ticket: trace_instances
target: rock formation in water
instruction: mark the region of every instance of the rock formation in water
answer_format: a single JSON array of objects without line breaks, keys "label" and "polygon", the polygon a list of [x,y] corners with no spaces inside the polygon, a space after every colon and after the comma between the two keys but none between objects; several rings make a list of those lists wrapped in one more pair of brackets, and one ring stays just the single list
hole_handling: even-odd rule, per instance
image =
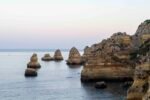
[{"label": "rock formation in water", "polygon": [[37,54],[35,53],[33,53],[32,57],[37,57]]},{"label": "rock formation in water", "polygon": [[101,82],[96,82],[95,84],[95,88],[99,89],[103,89],[107,87],[106,83],[103,81]]},{"label": "rock formation in water", "polygon": [[63,60],[63,57],[60,50],[58,49],[57,49],[54,54],[54,60]]},{"label": "rock formation in water", "polygon": [[74,47],[72,47],[69,53],[68,61],[67,59],[66,61],[68,65],[81,65],[83,63],[82,58],[78,50]]},{"label": "rock formation in water", "polygon": [[132,85],[129,89],[128,91],[127,100],[150,100],[150,39],[146,40],[139,48],[139,50],[135,51],[134,55],[134,59],[133,60],[135,59],[136,63],[137,63],[134,76],[134,81]]},{"label": "rock formation in water", "polygon": [[83,55],[85,61],[86,59],[86,64],[85,64],[81,74],[81,80],[83,81],[102,80],[120,80],[124,81],[125,80],[132,79],[133,74],[133,70],[134,70],[132,62],[128,59],[130,59],[129,55],[132,50],[131,47],[132,45],[131,40],[131,36],[130,36],[125,33],[124,33],[119,32],[114,34],[109,38],[107,39],[102,41],[101,43],[95,44],[90,47],[86,47],[84,54]]},{"label": "rock formation in water", "polygon": [[90,57],[91,52],[93,48],[91,48],[87,46],[84,48],[84,54],[82,56],[82,60],[84,63],[88,62],[88,58]]},{"label": "rock formation in water", "polygon": [[41,65],[39,64],[37,54],[33,54],[31,58],[30,57],[30,62],[27,64],[27,68],[36,68],[34,69],[38,68],[41,68]]},{"label": "rock formation in water", "polygon": [[23,74],[27,77],[33,77],[37,76],[37,72],[36,69],[30,68],[28,68],[25,70],[25,74]]},{"label": "rock formation in water", "polygon": [[148,40],[150,37],[150,20],[146,20],[145,22],[140,25],[139,26],[135,34],[136,35],[131,36],[126,34],[127,33],[121,33],[121,32],[113,34],[110,38],[106,39],[101,42],[97,44],[95,44],[90,47],[87,46],[84,50],[84,53],[82,58],[86,63],[84,66],[84,67],[81,74],[81,79],[82,81],[99,80],[122,80],[124,81],[128,79],[132,79],[133,77],[134,72],[136,63],[135,64],[136,61],[132,59],[135,57],[135,51],[137,51],[138,50],[140,45],[144,43],[144,41]]},{"label": "rock formation in water", "polygon": [[50,56],[51,55],[47,53],[47,54],[44,55],[44,57],[42,57],[42,60],[45,61],[50,61],[54,59]]}]

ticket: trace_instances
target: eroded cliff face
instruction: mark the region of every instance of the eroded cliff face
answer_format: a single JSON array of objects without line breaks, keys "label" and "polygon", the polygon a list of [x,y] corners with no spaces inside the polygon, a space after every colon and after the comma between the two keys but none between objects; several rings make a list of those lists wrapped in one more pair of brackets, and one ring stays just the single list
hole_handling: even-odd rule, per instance
[{"label": "eroded cliff face", "polygon": [[136,55],[138,55],[133,59],[137,59],[135,71],[134,77],[134,81],[132,85],[129,89],[128,91],[127,100],[150,100],[150,39],[146,41],[140,46],[138,51],[136,51]]},{"label": "eroded cliff face", "polygon": [[82,81],[99,80],[125,80],[132,79],[134,67],[132,63],[129,59],[130,59],[130,52],[132,52],[132,48],[131,47],[132,45],[131,40],[131,36],[130,36],[125,33],[123,33],[119,32],[114,34],[109,38],[107,39],[102,41],[101,43],[92,45],[90,48],[86,48],[85,51],[84,56],[87,62],[85,64],[81,74],[81,79]]},{"label": "eroded cliff face", "polygon": [[131,87],[129,88],[127,96],[127,100],[150,100],[150,20],[147,20],[139,26],[137,30],[135,35],[133,36],[134,40],[133,42],[136,48],[135,49],[133,59],[136,63],[136,65],[134,77],[134,81]]},{"label": "eroded cliff face", "polygon": [[149,20],[148,20],[144,21],[144,22],[140,24],[135,34],[135,35],[132,36],[133,40],[132,38],[133,41],[132,41],[134,45],[134,48],[137,49],[138,49],[141,44],[145,42],[143,41],[145,41],[150,38],[150,24]]},{"label": "eroded cliff face", "polygon": [[119,32],[114,34],[109,38],[104,40],[101,42],[97,44],[95,44],[90,47],[86,47],[84,51],[83,58],[83,59],[86,63],[83,68],[82,72],[81,73],[81,79],[82,81],[101,80],[109,80],[124,81],[133,79],[136,62],[136,59],[134,59],[135,55],[135,51],[137,51],[142,43],[150,38],[150,23],[146,21],[139,25],[139,26],[135,34],[136,35],[131,36],[124,33]]}]

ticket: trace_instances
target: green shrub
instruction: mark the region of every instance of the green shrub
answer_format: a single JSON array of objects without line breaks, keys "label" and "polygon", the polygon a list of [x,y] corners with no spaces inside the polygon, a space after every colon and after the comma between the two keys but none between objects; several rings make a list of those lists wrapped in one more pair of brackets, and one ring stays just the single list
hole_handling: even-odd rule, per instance
[{"label": "green shrub", "polygon": [[150,23],[150,19],[149,19],[145,21],[148,25]]},{"label": "green shrub", "polygon": [[150,39],[146,41],[139,47],[139,49],[138,50],[131,53],[130,54],[130,59],[133,60],[138,58],[138,55],[146,55],[146,53],[150,52]]}]

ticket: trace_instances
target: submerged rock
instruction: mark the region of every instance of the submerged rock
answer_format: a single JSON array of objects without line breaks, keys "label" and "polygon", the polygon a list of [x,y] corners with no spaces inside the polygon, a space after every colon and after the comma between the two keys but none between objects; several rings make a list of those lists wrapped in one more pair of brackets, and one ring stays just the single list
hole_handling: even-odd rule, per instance
[{"label": "submerged rock", "polygon": [[44,55],[44,57],[42,57],[42,60],[45,61],[50,61],[54,59],[50,56],[51,55],[47,53],[47,54]]},{"label": "submerged rock", "polygon": [[36,69],[31,68],[27,68],[25,71],[25,76],[28,77],[33,77],[37,76],[37,72]]},{"label": "submerged rock", "polygon": [[107,87],[106,83],[103,81],[101,82],[96,82],[95,84],[95,88],[99,89],[103,89]]},{"label": "submerged rock", "polygon": [[30,57],[30,61],[27,65],[27,68],[41,68],[41,65],[39,64],[37,54],[33,54],[31,58]]},{"label": "submerged rock", "polygon": [[83,62],[80,54],[78,50],[74,47],[72,49],[71,47],[71,51],[70,49],[68,60],[66,60],[66,61],[68,65],[81,65]]},{"label": "submerged rock", "polygon": [[58,48],[55,52],[54,56],[54,60],[63,60],[63,57],[60,50]]}]

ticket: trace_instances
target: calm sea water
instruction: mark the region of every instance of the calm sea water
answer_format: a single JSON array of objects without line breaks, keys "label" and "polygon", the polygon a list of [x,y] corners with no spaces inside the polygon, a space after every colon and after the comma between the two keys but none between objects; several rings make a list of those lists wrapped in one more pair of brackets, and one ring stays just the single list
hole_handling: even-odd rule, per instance
[{"label": "calm sea water", "polygon": [[[126,95],[126,90],[121,87],[120,83],[111,83],[113,84],[108,83],[108,88],[103,90],[99,90],[95,89],[92,83],[88,84],[82,84],[80,81],[80,74],[83,66],[79,66],[75,68],[66,65],[65,60],[60,62],[53,62],[55,61],[48,62],[44,62],[39,59],[47,52],[38,52],[39,61],[42,66],[38,71],[38,77],[32,78],[28,78],[24,77],[24,72],[27,66],[25,65],[29,62],[30,56],[31,56],[33,52],[0,52],[0,100],[123,100]],[[63,55],[66,60],[69,52],[62,52]],[[50,52],[51,55],[53,55],[53,52]]]}]

